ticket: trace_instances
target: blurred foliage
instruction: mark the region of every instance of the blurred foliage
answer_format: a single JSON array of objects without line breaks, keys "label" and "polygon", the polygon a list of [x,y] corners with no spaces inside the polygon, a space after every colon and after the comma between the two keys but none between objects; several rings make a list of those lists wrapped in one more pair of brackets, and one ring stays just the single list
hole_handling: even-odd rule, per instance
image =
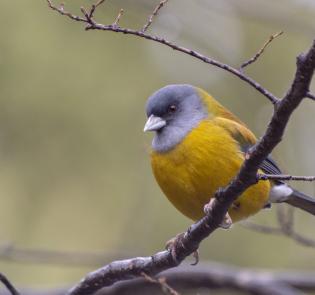
[{"label": "blurred foliage", "polygon": [[[141,132],[145,121],[144,106],[147,97],[158,88],[171,83],[190,83],[205,88],[244,120],[258,136],[263,132],[273,109],[266,99],[243,82],[227,73],[157,44],[133,37],[106,32],[85,32],[83,26],[58,15],[48,8],[45,1],[3,0],[0,4],[0,142],[0,241],[4,243],[9,241],[21,247],[75,251],[100,251],[117,254],[117,260],[123,256],[148,255],[164,247],[165,241],[184,230],[191,222],[174,209],[160,191],[151,174],[148,152],[151,138]],[[315,27],[314,21],[315,7],[313,1],[285,1],[241,0],[207,1],[171,0],[150,29],[155,33],[236,66],[253,55],[271,34],[283,29],[285,34],[271,44],[259,61],[245,70],[254,78],[280,97],[288,87],[294,72],[296,55],[308,47],[314,35]],[[219,230],[201,245],[201,260],[209,259],[243,266],[315,269],[315,250],[302,247],[288,239],[251,232],[236,225],[230,231]],[[314,103],[306,100],[292,118],[285,138],[274,154],[285,171],[293,174],[310,175],[315,173]],[[0,269],[19,285],[45,286],[69,284],[77,280],[92,268],[78,268],[23,264],[0,261]],[[157,2],[144,0],[108,1],[99,10],[96,15],[98,22],[111,23],[122,6],[125,10],[121,25],[137,28],[143,24]],[[299,212],[297,224],[300,231],[313,235],[315,219]],[[266,210],[252,219],[268,224],[274,222],[274,211]],[[92,1],[66,1],[66,8],[79,14],[79,5],[90,5]],[[314,195],[314,184],[297,183],[296,187]]]}]

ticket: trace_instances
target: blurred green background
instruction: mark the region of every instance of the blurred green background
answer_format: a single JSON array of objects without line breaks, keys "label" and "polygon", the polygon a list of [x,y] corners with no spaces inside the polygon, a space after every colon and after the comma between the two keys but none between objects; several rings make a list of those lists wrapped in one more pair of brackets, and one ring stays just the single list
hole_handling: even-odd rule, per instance
[{"label": "blurred green background", "polygon": [[[190,83],[204,88],[245,121],[258,136],[262,134],[272,112],[271,104],[254,89],[228,73],[155,43],[129,36],[108,32],[84,31],[84,26],[59,15],[47,7],[46,1],[2,0],[0,4],[0,187],[0,244],[11,243],[20,248],[68,251],[103,252],[111,257],[100,264],[116,259],[138,255],[149,255],[163,248],[166,241],[179,232],[184,231],[191,222],[175,210],[162,194],[152,176],[148,154],[151,136],[142,132],[145,120],[144,105],[147,97],[155,90],[167,84],[178,83]],[[315,1],[227,0],[216,1],[198,0],[170,0],[150,29],[154,33],[228,63],[236,67],[254,54],[271,34],[283,30],[285,34],[273,42],[260,59],[245,71],[281,98],[291,82],[295,68],[295,56],[310,46],[315,30]],[[315,250],[300,246],[287,238],[262,235],[235,225],[231,231],[218,230],[201,245],[200,253],[202,261],[213,260],[243,266],[282,269],[315,269]],[[315,175],[314,102],[305,101],[292,118],[283,141],[275,151],[274,156],[286,172],[296,175]],[[74,283],[93,267],[72,267],[65,265],[47,265],[4,261],[0,254],[0,269],[18,285],[29,286],[60,286]],[[109,0],[96,12],[98,22],[111,23],[121,7],[126,10],[120,25],[135,28],[141,27],[158,1],[138,0]],[[314,236],[314,218],[298,212],[296,224],[300,232]],[[252,220],[271,225],[275,219],[274,209],[262,212]],[[65,2],[67,9],[79,14],[81,5],[89,6],[93,1],[69,1]],[[310,194],[315,194],[315,185],[310,183],[295,183],[297,187]]]}]

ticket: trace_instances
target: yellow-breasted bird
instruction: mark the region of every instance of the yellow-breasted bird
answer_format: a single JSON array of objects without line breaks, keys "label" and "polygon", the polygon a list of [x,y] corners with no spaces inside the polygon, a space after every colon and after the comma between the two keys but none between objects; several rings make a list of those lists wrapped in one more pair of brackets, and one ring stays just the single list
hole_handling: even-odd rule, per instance
[{"label": "yellow-breasted bird", "polygon": [[[190,85],[169,85],[162,88],[149,97],[146,106],[146,111],[148,119],[143,131],[156,131],[152,143],[151,164],[156,179],[163,192],[178,210],[188,217],[194,220],[200,219],[204,214],[204,206],[214,194],[218,188],[226,186],[238,172],[244,160],[245,154],[251,146],[255,144],[256,138],[243,122],[220,104],[204,90]],[[260,181],[248,189],[233,203],[228,212],[233,222],[238,221],[254,214],[272,202],[285,202],[309,212],[315,216],[315,199],[295,190],[283,182]],[[268,174],[281,174],[280,170],[272,158],[268,157],[262,164],[260,170]]]}]

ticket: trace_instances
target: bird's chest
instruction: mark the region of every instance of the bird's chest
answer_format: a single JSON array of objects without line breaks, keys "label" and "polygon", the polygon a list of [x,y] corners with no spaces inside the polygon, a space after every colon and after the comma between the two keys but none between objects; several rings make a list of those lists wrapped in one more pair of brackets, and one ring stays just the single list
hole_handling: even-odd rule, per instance
[{"label": "bird's chest", "polygon": [[208,131],[205,135],[202,128],[199,132],[194,131],[182,142],[169,152],[163,153],[152,152],[151,161],[154,174],[158,183],[165,194],[172,203],[181,211],[190,218],[195,219],[199,218],[203,213],[202,209],[204,205],[213,195],[217,188],[226,185],[236,173],[240,165],[241,161],[239,155],[236,155],[236,148],[233,143],[227,142],[227,138],[221,135],[217,137],[215,132],[210,137]]}]

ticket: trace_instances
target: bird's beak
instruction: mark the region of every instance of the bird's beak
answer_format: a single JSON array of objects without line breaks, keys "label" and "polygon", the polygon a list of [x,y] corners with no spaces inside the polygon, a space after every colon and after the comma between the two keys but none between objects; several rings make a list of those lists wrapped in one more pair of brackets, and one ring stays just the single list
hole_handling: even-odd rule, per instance
[{"label": "bird's beak", "polygon": [[157,116],[151,115],[148,119],[144,127],[144,132],[151,131],[156,131],[160,129],[166,125],[166,121],[161,118]]}]

